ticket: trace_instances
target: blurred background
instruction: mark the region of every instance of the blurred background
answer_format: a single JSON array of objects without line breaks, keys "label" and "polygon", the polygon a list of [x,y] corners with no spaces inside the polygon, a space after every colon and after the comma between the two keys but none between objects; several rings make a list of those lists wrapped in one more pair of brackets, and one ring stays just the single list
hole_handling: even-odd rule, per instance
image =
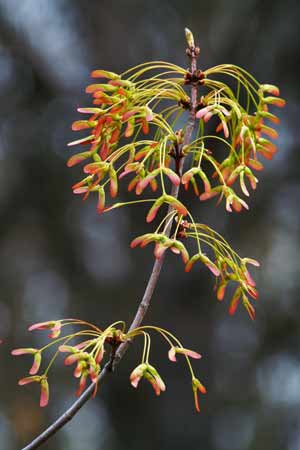
[{"label": "blurred background", "polygon": [[122,209],[103,216],[97,215],[94,198],[84,202],[72,195],[71,186],[80,177],[80,168],[67,169],[66,161],[71,154],[65,143],[76,138],[70,129],[71,122],[79,118],[76,107],[89,105],[89,99],[84,93],[91,69],[102,68],[118,72],[147,60],[166,60],[187,67],[183,27],[190,26],[201,47],[200,68],[229,62],[243,66],[259,80],[279,85],[288,107],[280,111],[280,150],[272,162],[267,162],[257,190],[251,198],[249,211],[231,216],[212,202],[197,205],[199,220],[216,227],[242,256],[249,256],[261,261],[262,269],[253,271],[260,293],[256,322],[252,322],[241,307],[233,318],[227,315],[227,304],[217,303],[213,290],[213,277],[204,269],[196,268],[187,276],[178,257],[168,255],[146,321],[170,329],[189,347],[199,351],[204,357],[193,365],[209,392],[201,398],[201,415],[195,414],[189,376],[183,362],[173,365],[166,358],[167,348],[154,339],[151,358],[167,383],[167,391],[158,399],[144,381],[136,391],[130,386],[128,376],[139,360],[140,345],[131,347],[115,374],[105,380],[96,399],[87,403],[71,422],[42,448],[46,450],[117,450],[202,448],[208,450],[300,450],[300,307],[299,234],[300,163],[299,132],[300,100],[299,80],[300,72],[299,31],[300,3],[296,0],[215,0],[205,1],[154,0],[150,2],[134,0],[0,0],[0,287],[0,336],[5,342],[0,348],[0,443],[4,450],[19,450],[60,414],[73,402],[76,383],[69,370],[59,363],[50,374],[51,398],[48,409],[38,407],[38,386],[18,387],[17,380],[25,375],[30,365],[30,357],[11,358],[10,351],[14,347],[38,346],[48,340],[43,332],[27,333],[30,324],[55,318],[76,317],[92,321],[101,327],[120,319],[129,323],[140,300],[153,263],[152,249],[130,250],[129,243],[136,235],[148,231],[143,216],[134,208]]}]

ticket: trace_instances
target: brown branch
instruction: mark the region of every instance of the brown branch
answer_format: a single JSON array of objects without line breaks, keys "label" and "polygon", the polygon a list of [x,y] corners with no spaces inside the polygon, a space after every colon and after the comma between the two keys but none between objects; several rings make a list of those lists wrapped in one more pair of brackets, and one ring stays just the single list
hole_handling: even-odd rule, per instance
[{"label": "brown branch", "polygon": [[[74,416],[91,397],[94,391],[95,386],[93,382],[74,403],[54,422],[43,432],[38,436],[29,444],[21,450],[33,450],[38,448],[57,432],[61,428],[74,417]],[[140,326],[148,310],[152,296],[158,281],[159,276],[164,260],[164,254],[160,259],[156,259],[142,299],[140,303],[134,318],[129,328],[130,331]],[[197,90],[198,92],[197,82],[191,83],[191,106],[188,121],[185,130],[182,146],[189,144],[191,140],[195,122],[195,118],[197,103]],[[114,369],[123,357],[129,346],[129,341],[120,345],[114,356],[103,368],[98,378],[99,384],[106,375]],[[196,63],[199,50],[189,45],[187,52],[191,62],[191,72],[194,73],[198,67]],[[173,185],[171,195],[177,199],[179,191],[179,186]],[[170,236],[172,225],[172,221],[170,221],[164,231],[167,236]],[[180,159],[180,171],[183,167],[184,157]],[[169,213],[173,208],[170,204]]]}]

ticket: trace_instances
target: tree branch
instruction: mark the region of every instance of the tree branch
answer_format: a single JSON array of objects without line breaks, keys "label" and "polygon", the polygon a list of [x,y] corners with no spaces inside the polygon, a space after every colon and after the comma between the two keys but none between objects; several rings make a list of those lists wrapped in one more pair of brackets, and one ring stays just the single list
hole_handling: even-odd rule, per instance
[{"label": "tree branch", "polygon": [[[54,422],[43,432],[21,450],[33,450],[38,448],[57,432],[61,428],[73,418],[74,416],[91,397],[96,384],[92,383],[72,405]],[[164,260],[164,253],[160,259],[156,259],[142,299],[140,303],[134,318],[129,328],[130,331],[140,326],[146,314],[150,304],[153,293],[157,284]],[[191,140],[195,122],[195,118],[197,103],[197,98],[198,86],[197,82],[191,82],[191,103],[188,122],[185,129],[182,147],[189,144]],[[115,354],[113,359],[106,363],[98,377],[98,382],[102,381],[106,375],[114,369],[123,357],[129,346],[129,341],[124,342],[126,343],[121,344]],[[197,69],[197,57],[199,53],[199,49],[194,47],[188,40],[188,46],[187,53],[190,58],[191,66],[191,73],[195,73]],[[177,198],[179,193],[179,186],[173,185],[171,193],[173,197]],[[163,232],[169,237],[171,232],[172,225],[172,221],[170,221]],[[184,161],[184,157],[181,157],[179,168],[181,171]],[[173,208],[170,204],[168,212],[171,212]]]}]

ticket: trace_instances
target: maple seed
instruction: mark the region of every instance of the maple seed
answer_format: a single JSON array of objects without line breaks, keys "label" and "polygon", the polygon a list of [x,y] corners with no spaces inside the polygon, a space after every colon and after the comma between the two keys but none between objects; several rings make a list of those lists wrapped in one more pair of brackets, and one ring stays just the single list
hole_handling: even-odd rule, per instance
[{"label": "maple seed", "polygon": [[201,358],[201,355],[198,353],[194,351],[187,349],[179,347],[171,347],[168,353],[168,357],[172,362],[176,362],[176,354],[181,354],[190,357],[190,358],[199,359]]},{"label": "maple seed", "polygon": [[198,396],[198,391],[203,394],[206,394],[206,389],[203,385],[198,379],[194,377],[192,380],[192,387],[194,395],[195,407],[198,413],[199,411],[200,413],[200,408]]}]

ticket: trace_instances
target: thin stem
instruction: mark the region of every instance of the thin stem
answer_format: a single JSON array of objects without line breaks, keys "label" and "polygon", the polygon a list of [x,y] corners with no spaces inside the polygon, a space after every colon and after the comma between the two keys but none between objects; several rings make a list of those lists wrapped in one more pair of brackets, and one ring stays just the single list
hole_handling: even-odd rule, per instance
[{"label": "thin stem", "polygon": [[[93,382],[70,407],[54,422],[43,432],[22,450],[33,450],[38,448],[50,438],[61,428],[73,418],[74,416],[93,395],[95,385]],[[164,254],[160,259],[156,259],[141,302],[140,303],[134,318],[129,328],[129,332],[140,326],[148,310],[164,261]],[[188,121],[185,130],[182,146],[190,144],[195,124],[195,117],[196,113],[198,88],[197,84],[192,83],[191,88],[191,106]],[[106,375],[115,369],[117,365],[123,357],[129,346],[129,341],[125,341],[118,349],[115,354],[113,361],[108,362],[101,371],[98,377],[97,383],[101,382]],[[192,74],[197,68],[197,56],[194,48],[190,48],[191,52],[190,60]],[[165,226],[164,233],[168,238],[170,235],[173,221],[170,221]],[[179,186],[173,185],[170,195],[177,199],[179,192]],[[179,164],[181,171],[185,158],[181,158]],[[173,210],[173,206],[169,204],[168,214]]]}]

